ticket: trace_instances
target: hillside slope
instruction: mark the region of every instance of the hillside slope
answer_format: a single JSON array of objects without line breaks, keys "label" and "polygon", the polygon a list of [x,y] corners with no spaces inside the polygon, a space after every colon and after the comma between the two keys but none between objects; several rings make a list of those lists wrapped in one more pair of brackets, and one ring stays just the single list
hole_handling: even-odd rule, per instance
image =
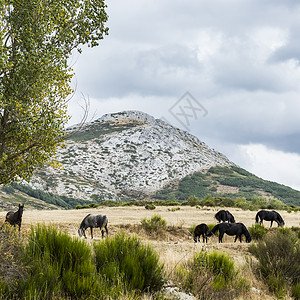
[{"label": "hillside slope", "polygon": [[189,174],[207,169],[213,166],[234,166],[224,155],[210,148],[194,136],[141,112],[129,111],[120,113],[105,115],[101,118],[91,123],[87,124],[67,140],[65,148],[58,150],[57,159],[62,165],[62,169],[53,169],[47,167],[37,172],[30,183],[33,187],[56,194],[96,201],[107,199],[115,199],[119,197],[134,196],[138,198],[142,198],[162,188],[168,183],[180,180]]}]

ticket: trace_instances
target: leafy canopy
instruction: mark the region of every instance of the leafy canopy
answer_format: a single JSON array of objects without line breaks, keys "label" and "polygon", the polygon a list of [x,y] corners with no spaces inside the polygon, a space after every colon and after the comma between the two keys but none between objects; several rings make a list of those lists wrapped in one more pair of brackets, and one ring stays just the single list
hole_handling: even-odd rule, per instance
[{"label": "leafy canopy", "polygon": [[55,153],[56,149],[62,141],[65,134],[63,130],[68,120],[67,109],[68,98],[73,92],[70,85],[73,74],[73,70],[69,66],[69,59],[75,49],[81,52],[80,46],[85,44],[91,47],[97,46],[99,41],[108,33],[108,28],[104,26],[108,18],[105,10],[106,6],[103,0],[70,0],[66,1],[56,0],[0,0],[0,184],[8,184],[15,181],[28,180],[35,168],[44,165]]}]

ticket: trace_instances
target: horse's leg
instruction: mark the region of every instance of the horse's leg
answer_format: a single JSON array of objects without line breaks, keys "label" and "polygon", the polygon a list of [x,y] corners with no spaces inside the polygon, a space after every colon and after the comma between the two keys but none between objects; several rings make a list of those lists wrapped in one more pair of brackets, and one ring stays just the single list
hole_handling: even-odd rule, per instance
[{"label": "horse's leg", "polygon": [[104,230],[102,228],[101,232],[102,236],[102,240],[104,236]]},{"label": "horse's leg", "polygon": [[105,226],[106,235],[108,238],[108,232],[107,223]]},{"label": "horse's leg", "polygon": [[90,227],[91,231],[91,239],[93,239],[93,227]]},{"label": "horse's leg", "polygon": [[234,244],[235,243],[238,237],[238,235],[236,235],[234,240]]},{"label": "horse's leg", "polygon": [[85,238],[87,238],[85,233],[85,229],[83,228],[82,227],[82,231]]},{"label": "horse's leg", "polygon": [[219,243],[222,243],[222,240],[224,233],[219,233]]},{"label": "horse's leg", "polygon": [[270,227],[272,227],[273,221],[274,220],[271,220],[271,224]]}]

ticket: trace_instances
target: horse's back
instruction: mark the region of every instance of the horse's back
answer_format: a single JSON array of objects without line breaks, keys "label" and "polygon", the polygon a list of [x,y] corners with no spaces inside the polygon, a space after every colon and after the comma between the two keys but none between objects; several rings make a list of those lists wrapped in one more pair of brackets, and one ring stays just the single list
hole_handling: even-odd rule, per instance
[{"label": "horse's back", "polygon": [[201,234],[202,233],[206,233],[209,229],[209,227],[204,223],[200,223],[202,224],[197,225],[195,229],[195,233]]},{"label": "horse's back", "polygon": [[12,211],[8,211],[10,212],[7,212],[5,221],[10,222],[13,220],[14,216],[14,212]]},{"label": "horse's back", "polygon": [[242,232],[243,228],[241,225],[243,223],[221,223],[219,227],[219,231],[222,232],[223,232],[229,235],[234,235],[238,234]]},{"label": "horse's back", "polygon": [[97,223],[97,224],[99,227],[103,227],[103,226],[107,225],[108,221],[108,219],[106,215],[96,215]]}]

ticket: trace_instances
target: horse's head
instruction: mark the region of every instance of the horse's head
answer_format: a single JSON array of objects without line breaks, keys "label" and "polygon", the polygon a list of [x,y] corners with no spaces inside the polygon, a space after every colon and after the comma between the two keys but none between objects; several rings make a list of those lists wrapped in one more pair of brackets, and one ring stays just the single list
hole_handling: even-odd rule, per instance
[{"label": "horse's head", "polygon": [[84,233],[82,228],[79,228],[78,231],[79,237],[82,237]]},{"label": "horse's head", "polygon": [[22,214],[23,213],[24,205],[25,204],[19,204],[19,213]]},{"label": "horse's head", "polygon": [[246,242],[249,243],[250,243],[252,239],[251,236],[249,236],[246,238]]},{"label": "horse's head", "polygon": [[282,227],[286,224],[285,223],[282,219],[282,222],[278,223],[278,226]]}]

